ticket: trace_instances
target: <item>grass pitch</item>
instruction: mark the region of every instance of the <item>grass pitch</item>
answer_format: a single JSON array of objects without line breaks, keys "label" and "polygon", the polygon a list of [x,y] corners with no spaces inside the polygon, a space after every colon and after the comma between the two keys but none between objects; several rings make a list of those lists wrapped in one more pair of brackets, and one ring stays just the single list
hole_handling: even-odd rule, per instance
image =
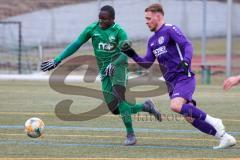
[{"label": "grass pitch", "polygon": [[[217,145],[218,141],[215,138],[199,132],[177,115],[170,111],[169,107],[169,100],[167,95],[156,97],[153,98],[161,111],[166,115],[163,122],[160,123],[145,114],[137,115],[133,116],[133,122],[138,141],[136,146],[127,147],[122,145],[125,137],[125,130],[123,125],[119,116],[114,116],[109,113],[98,118],[87,121],[63,121],[57,118],[54,112],[55,107],[57,103],[64,99],[72,99],[74,102],[71,108],[71,112],[76,113],[84,112],[94,108],[101,102],[92,98],[88,98],[80,96],[63,95],[52,90],[47,82],[13,81],[0,81],[0,159],[5,159],[9,158],[18,159],[56,159],[60,158],[65,159],[85,159],[90,158],[94,159],[131,158],[157,158],[161,159],[172,158],[180,159],[187,158],[191,159],[196,158],[202,159],[207,158],[235,158],[240,157],[240,148],[238,144],[231,149],[221,150],[212,150],[212,146]],[[208,86],[198,85],[197,89],[194,96],[198,103],[199,107],[214,116],[222,118],[227,130],[238,139],[240,138],[240,115],[239,110],[240,98],[240,88],[236,87],[229,92],[223,92],[220,85],[216,85]],[[41,138],[35,139],[28,138],[24,131],[24,122],[31,117],[40,117],[45,123],[45,134]],[[84,84],[84,86],[88,86],[99,89],[101,84]],[[139,103],[145,99],[138,99]]]}]

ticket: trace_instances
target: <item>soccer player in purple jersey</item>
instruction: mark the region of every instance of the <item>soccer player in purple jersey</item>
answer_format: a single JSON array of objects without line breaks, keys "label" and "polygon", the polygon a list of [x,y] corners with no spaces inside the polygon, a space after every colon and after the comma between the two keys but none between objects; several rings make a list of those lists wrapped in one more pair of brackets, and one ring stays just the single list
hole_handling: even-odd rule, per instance
[{"label": "soccer player in purple jersey", "polygon": [[225,128],[223,124],[221,119],[215,118],[211,116],[196,106],[195,102],[192,98],[196,85],[194,73],[191,70],[191,63],[193,52],[193,48],[191,43],[185,36],[177,26],[164,23],[164,10],[160,4],[153,4],[145,9],[145,15],[146,23],[150,30],[154,33],[148,42],[146,55],[144,57],[140,57],[131,46],[127,44],[123,44],[122,48],[123,52],[133,59],[137,63],[141,66],[145,68],[149,68],[153,64],[156,58],[160,66],[162,72],[167,85],[169,94],[171,101],[170,106],[173,111],[185,116],[187,121],[193,125],[197,129],[205,133],[216,137],[220,139],[220,144],[212,148],[216,149],[220,149],[227,148],[236,144],[235,138],[229,134],[225,132]]}]

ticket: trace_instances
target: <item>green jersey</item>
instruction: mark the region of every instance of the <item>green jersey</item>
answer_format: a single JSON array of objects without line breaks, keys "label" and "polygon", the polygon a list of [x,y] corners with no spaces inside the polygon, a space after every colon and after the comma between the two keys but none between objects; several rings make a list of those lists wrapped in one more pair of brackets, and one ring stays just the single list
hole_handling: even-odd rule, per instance
[{"label": "green jersey", "polygon": [[79,37],[66,48],[65,47],[64,51],[55,58],[55,61],[60,62],[65,58],[71,55],[77,51],[81,46],[91,38],[94,51],[100,73],[104,74],[103,73],[105,69],[109,63],[112,63],[116,65],[127,63],[127,57],[123,54],[120,52],[119,45],[122,42],[128,40],[127,35],[125,31],[119,25],[115,23],[107,29],[103,29],[100,27],[98,22],[96,22],[86,27],[84,31],[79,35]]}]

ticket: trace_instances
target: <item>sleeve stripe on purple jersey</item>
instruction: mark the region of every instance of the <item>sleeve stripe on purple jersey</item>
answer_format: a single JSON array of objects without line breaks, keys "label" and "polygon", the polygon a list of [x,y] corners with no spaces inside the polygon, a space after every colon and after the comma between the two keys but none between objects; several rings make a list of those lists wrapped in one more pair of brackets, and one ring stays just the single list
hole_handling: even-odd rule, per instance
[{"label": "sleeve stripe on purple jersey", "polygon": [[176,42],[176,47],[178,51],[179,56],[181,61],[183,60],[183,57],[179,46]]},{"label": "sleeve stripe on purple jersey", "polygon": [[[183,61],[183,57],[179,46],[176,42],[176,47],[178,51],[179,56],[181,61]],[[188,77],[191,77],[191,74],[188,70]]]}]

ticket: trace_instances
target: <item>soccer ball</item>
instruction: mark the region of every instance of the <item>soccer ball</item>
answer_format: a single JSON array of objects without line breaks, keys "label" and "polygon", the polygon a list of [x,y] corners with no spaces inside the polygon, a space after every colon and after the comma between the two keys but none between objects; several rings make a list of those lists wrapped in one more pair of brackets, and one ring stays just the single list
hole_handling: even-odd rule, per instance
[{"label": "soccer ball", "polygon": [[44,122],[40,119],[36,117],[33,117],[29,119],[25,122],[25,131],[29,137],[33,138],[37,138],[41,136],[43,134],[44,126],[45,128]]}]

